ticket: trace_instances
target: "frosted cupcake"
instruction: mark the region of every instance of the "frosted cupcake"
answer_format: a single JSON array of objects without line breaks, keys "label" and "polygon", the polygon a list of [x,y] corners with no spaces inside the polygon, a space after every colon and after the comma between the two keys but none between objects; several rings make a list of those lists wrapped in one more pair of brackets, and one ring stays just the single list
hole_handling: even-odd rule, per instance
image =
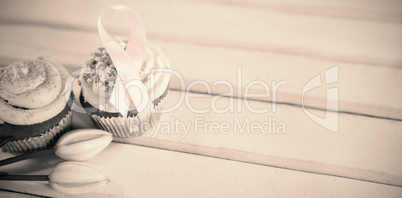
[{"label": "frosted cupcake", "polygon": [[[139,73],[143,84],[148,88],[151,99],[151,113],[141,119],[138,115],[137,109],[131,101],[127,117],[123,118],[116,108],[110,103],[110,99],[112,91],[115,86],[114,84],[118,74],[116,69],[110,57],[105,48],[101,47],[94,53],[92,58],[84,65],[84,69],[80,76],[80,83],[82,90],[80,98],[82,106],[86,109],[88,114],[98,128],[102,129],[111,133],[116,137],[124,138],[138,136],[149,131],[154,124],[159,119],[160,113],[157,112],[163,107],[164,99],[168,92],[168,87],[170,76],[170,72],[166,72],[170,67],[169,63],[163,52],[158,48],[147,44],[145,52],[145,57],[141,69]],[[120,44],[124,49],[126,46],[126,42],[121,41]],[[163,71],[156,69],[164,69]]]},{"label": "frosted cupcake", "polygon": [[[4,68],[0,68],[0,138],[14,136],[14,140],[9,142],[2,147],[3,151],[17,154],[51,148],[57,140],[64,132],[68,131],[71,125],[71,119],[72,113],[69,105],[66,104],[64,89],[64,85],[69,74],[67,70],[60,64],[42,57],[32,60],[17,61]],[[66,94],[70,94],[69,90]]]}]

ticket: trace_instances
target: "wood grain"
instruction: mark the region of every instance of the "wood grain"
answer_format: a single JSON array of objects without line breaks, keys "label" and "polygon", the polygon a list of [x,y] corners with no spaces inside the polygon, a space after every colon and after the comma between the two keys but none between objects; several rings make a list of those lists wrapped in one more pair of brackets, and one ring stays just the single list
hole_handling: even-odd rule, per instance
[{"label": "wood grain", "polygon": [[313,15],[319,17],[325,17],[344,18],[354,20],[363,20],[383,22],[399,23],[402,22],[402,13],[399,8],[402,4],[400,1],[387,0],[389,1],[372,0],[368,1],[364,0],[338,1],[307,0],[296,2],[289,0],[250,0],[246,2],[239,0],[210,0],[210,2],[226,4],[234,6],[249,7],[253,9],[257,9],[281,12],[300,14]]},{"label": "wood grain", "polygon": [[[96,19],[103,9],[111,5],[120,4],[128,5],[138,11],[142,18],[147,29],[148,36],[154,38],[212,45],[234,48],[291,54],[328,60],[335,60],[341,63],[347,62],[400,68],[401,59],[402,23],[381,23],[374,21],[364,21],[341,18],[319,17],[312,15],[285,13],[224,4],[217,4],[212,2],[190,1],[105,1],[101,3],[94,1],[83,4],[79,1],[69,2],[60,1],[56,2],[41,1],[37,2],[21,1],[4,3],[0,9],[0,17],[3,23],[14,23],[33,24],[86,31],[91,30],[96,30]],[[103,21],[112,32],[125,32],[126,28],[125,23],[115,23],[124,20],[116,15],[111,14]]]},{"label": "wood grain", "polygon": [[[104,8],[117,4],[125,4],[135,9],[141,16],[147,29],[148,41],[161,47],[166,53],[175,71],[181,73],[186,86],[197,80],[203,80],[213,88],[210,92],[201,86],[193,87],[188,94],[175,77],[171,78],[171,89],[167,99],[167,107],[175,105],[182,94],[193,97],[190,101],[192,107],[210,109],[205,113],[195,113],[188,104],[181,103],[175,111],[163,115],[160,123],[169,123],[166,131],[151,132],[135,139],[117,139],[106,151],[89,162],[102,167],[113,179],[107,188],[86,196],[96,197],[113,195],[128,196],[134,194],[144,197],[167,195],[201,197],[210,196],[251,197],[363,197],[399,197],[402,193],[402,152],[402,92],[400,88],[402,75],[402,14],[400,1],[359,0],[343,1],[327,1],[309,0],[301,2],[280,1],[274,0],[230,1],[224,0],[194,1],[88,1],[84,4],[80,1],[24,1],[0,1],[0,66],[4,66],[16,60],[44,56],[60,62],[72,72],[78,69],[89,57],[89,53],[101,45],[96,28],[97,18]],[[321,117],[325,116],[326,102],[325,88],[339,87],[339,129],[335,134],[320,126],[306,116],[301,106],[301,93],[307,82],[318,75],[324,76],[325,70],[334,66],[339,66],[339,82],[310,91],[305,98],[307,110]],[[30,161],[0,170],[24,174],[47,174],[60,160],[53,156],[49,156],[40,161]],[[268,84],[272,90],[272,82],[287,81],[278,90],[275,103],[272,95],[245,101],[244,88],[253,80],[260,80]],[[236,119],[241,122],[263,123],[273,119],[286,125],[286,133],[252,133],[249,127],[242,133],[232,128]],[[63,196],[51,190],[46,183],[0,182],[1,188],[57,197]],[[127,34],[124,21],[115,13],[109,13],[103,21],[110,33],[122,36]],[[232,123],[228,133],[218,133],[208,126],[195,127],[197,118],[202,123]],[[73,122],[76,128],[93,128],[85,114],[75,113]],[[219,94],[227,94],[215,101],[217,109],[224,109],[233,102],[233,112],[216,113],[211,109],[214,100]],[[213,85],[218,80],[225,80],[234,85],[233,98],[226,87]],[[186,133],[183,128],[174,128],[173,120],[190,126]],[[266,113],[256,113],[245,106],[246,102],[255,109],[269,109]],[[250,90],[254,93],[264,92],[261,86],[253,86]],[[241,83],[237,81],[238,65],[242,68]]]},{"label": "wood grain", "polygon": [[[325,84],[324,71],[334,66],[339,65],[339,83],[318,88],[309,92],[305,96],[306,106],[326,110],[326,88],[339,86],[339,112],[398,120],[402,120],[402,90],[397,88],[402,77],[402,70],[385,67],[367,67],[361,64],[344,63],[340,64],[336,61],[325,61],[318,59],[266,52],[206,46],[153,39],[149,39],[149,42],[159,46],[166,52],[174,70],[180,73],[187,86],[193,81],[202,79],[210,85],[212,94],[227,94],[229,90],[226,86],[213,85],[215,81],[224,80],[230,82],[234,87],[233,97],[244,97],[246,85],[255,80],[264,81],[269,87],[270,97],[259,98],[259,100],[270,102],[274,100],[273,91],[274,87],[273,82],[277,84],[281,81],[286,81],[285,85],[280,86],[277,90],[276,102],[286,104],[301,105],[303,87],[313,78],[317,75],[322,75],[322,80]],[[81,68],[83,63],[90,57],[90,53],[102,45],[96,32],[85,32],[73,30],[56,29],[44,27],[3,24],[0,28],[0,52],[0,64],[5,65],[10,63],[14,60],[43,56],[51,58],[60,62],[69,68],[70,72]],[[171,87],[175,89],[185,89],[188,87],[181,87],[178,78],[173,77]],[[265,93],[265,88],[256,85],[251,87],[250,92],[259,93]],[[195,86],[190,90],[206,93],[206,89],[201,86]],[[238,66],[242,66],[241,81],[238,84]]]},{"label": "wood grain", "polygon": [[[370,118],[366,118],[345,114],[339,114],[339,131],[334,133],[320,126],[308,118],[300,107],[291,107],[284,105],[278,105],[278,111],[274,113],[270,112],[261,114],[257,114],[247,109],[245,102],[234,99],[234,112],[220,113],[215,112],[211,107],[212,96],[194,94],[190,100],[190,104],[184,103],[175,111],[163,115],[157,128],[148,132],[144,137],[128,139],[119,139],[118,141],[161,148],[219,157],[225,159],[232,159],[309,172],[355,178],[400,186],[402,186],[401,164],[402,137],[398,130],[402,127],[402,122]],[[271,128],[266,127],[262,130],[253,130],[249,127],[242,132],[241,127],[246,123],[271,123]],[[181,92],[170,92],[166,107],[173,107],[179,100]],[[217,99],[216,108],[223,109],[230,105],[230,99],[226,98]],[[267,103],[249,101],[250,106],[256,109],[262,109],[267,108]],[[215,123],[220,125],[225,122],[230,124],[230,128],[222,131],[207,124]],[[191,111],[191,107],[199,109],[209,109],[208,113],[198,114]],[[285,133],[281,133],[280,122],[286,125]],[[241,110],[237,106],[240,102]],[[183,127],[188,127],[188,131]]]},{"label": "wood grain", "polygon": [[[105,187],[94,192],[76,197],[130,197],[134,195],[140,197],[159,197],[163,196],[184,197],[266,197],[270,196],[277,197],[377,197],[382,196],[391,197],[398,197],[402,192],[402,188],[329,176],[312,174],[270,167],[212,158],[169,151],[129,145],[112,143],[107,149],[87,162],[102,169],[108,176],[110,181]],[[4,170],[11,172],[24,172],[28,174],[48,174],[56,164],[62,161],[53,155],[30,161],[26,161]],[[56,197],[67,197],[52,190],[46,182],[8,182],[0,181],[2,188],[21,191],[21,186],[27,193]],[[29,167],[33,162],[37,163],[37,169],[33,170]],[[51,162],[46,164],[40,163],[40,161]]]},{"label": "wood grain", "polygon": [[[402,137],[398,132],[401,127],[401,122],[372,118],[364,118],[352,115],[344,114],[339,114],[339,131],[334,133],[320,126],[311,120],[305,115],[300,107],[291,107],[287,105],[278,105],[278,111],[274,113],[270,112],[261,114],[257,114],[247,109],[244,100],[233,99],[234,112],[219,113],[211,108],[223,109],[230,105],[230,98],[219,98],[216,104],[210,103],[215,96],[207,96],[203,94],[191,94],[191,98],[188,103],[179,103],[179,108],[169,113],[165,113],[155,127],[140,137],[125,139],[116,138],[115,141],[149,147],[232,160],[310,173],[327,175],[398,186],[402,186],[402,176],[400,172],[402,162],[400,156]],[[74,127],[81,128],[94,128],[86,115],[75,112],[73,119]],[[171,90],[166,100],[165,108],[170,108],[177,105],[183,93]],[[264,131],[248,128],[241,130],[245,123],[269,123],[271,117],[270,129],[265,126]],[[249,101],[250,106],[256,109],[268,108],[265,102]],[[222,126],[224,122],[229,123],[230,127],[221,131],[206,124],[216,123]],[[196,113],[190,110],[191,108],[202,109],[206,108],[210,111],[206,113]],[[286,125],[285,134],[279,130],[280,122]],[[319,115],[320,112],[312,112]],[[75,86],[76,92],[79,87]]]}]

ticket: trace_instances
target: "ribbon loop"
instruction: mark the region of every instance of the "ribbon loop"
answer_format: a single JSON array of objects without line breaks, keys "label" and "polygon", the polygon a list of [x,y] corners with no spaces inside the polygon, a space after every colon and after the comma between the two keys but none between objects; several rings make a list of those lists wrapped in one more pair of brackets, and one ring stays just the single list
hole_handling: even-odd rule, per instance
[{"label": "ribbon loop", "polygon": [[[139,87],[130,89],[126,85],[131,81],[137,81],[141,82],[140,73],[145,54],[146,38],[145,28],[139,16],[131,8],[121,5],[113,6],[104,10],[98,19],[98,29],[101,40],[105,48],[109,54],[115,66],[119,76],[116,79],[115,86],[109,101],[119,110],[123,117],[127,117],[130,101],[133,101],[140,117],[144,118],[150,113],[150,100],[147,88]],[[115,10],[120,12],[128,19],[129,27],[129,37],[125,51],[109,34],[108,34],[102,24],[101,20],[104,13],[109,10]],[[144,99],[147,104],[144,109],[139,109],[142,105]],[[128,99],[128,104],[126,103],[126,99]],[[131,85],[137,83],[130,83]]]}]

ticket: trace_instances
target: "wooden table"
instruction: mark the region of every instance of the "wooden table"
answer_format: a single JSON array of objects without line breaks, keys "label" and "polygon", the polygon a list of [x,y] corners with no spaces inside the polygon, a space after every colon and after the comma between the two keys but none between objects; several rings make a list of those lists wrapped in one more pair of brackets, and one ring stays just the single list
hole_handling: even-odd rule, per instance
[{"label": "wooden table", "polygon": [[[26,1],[1,1],[0,6],[0,65],[5,66],[16,60],[45,56],[61,63],[71,72],[78,70],[96,48],[102,45],[97,32],[97,18],[104,8],[121,3],[135,9],[142,18],[146,28],[148,42],[162,48],[169,58],[173,69],[183,77],[184,87],[176,76],[172,77],[166,107],[178,105],[177,109],[162,116],[160,123],[167,123],[170,128],[131,139],[117,139],[102,153],[88,162],[103,169],[112,180],[107,186],[83,197],[106,197],[110,196],[129,197],[269,197],[402,197],[402,88],[402,19],[401,2],[393,1],[386,2],[377,0],[337,2],[308,0],[303,2],[253,0],[246,2],[238,0],[182,1],[150,1]],[[57,197],[66,196],[51,189],[46,182],[0,182],[0,195],[9,197],[37,195]],[[1,167],[0,171],[16,174],[48,174],[61,159],[53,155]],[[123,37],[127,35],[127,25],[118,14],[108,12],[103,21],[109,33]],[[248,125],[243,132],[234,126],[245,122],[261,124],[266,123],[265,127],[273,127],[270,133],[256,133]],[[86,115],[75,112],[73,122],[75,128],[93,128]],[[211,123],[228,123],[230,129],[218,133]],[[322,126],[318,122],[326,116],[331,117],[330,124]],[[188,131],[174,125],[175,120],[190,127]],[[309,81],[318,85],[313,89],[307,89]],[[181,97],[188,97],[188,101],[179,104]],[[207,112],[198,113],[193,109],[206,109]],[[333,95],[327,95],[328,90],[338,91]],[[221,81],[232,84],[233,93],[227,85]],[[251,109],[266,110],[258,114]],[[0,153],[2,159],[12,155]],[[277,129],[283,123],[285,130]]]}]

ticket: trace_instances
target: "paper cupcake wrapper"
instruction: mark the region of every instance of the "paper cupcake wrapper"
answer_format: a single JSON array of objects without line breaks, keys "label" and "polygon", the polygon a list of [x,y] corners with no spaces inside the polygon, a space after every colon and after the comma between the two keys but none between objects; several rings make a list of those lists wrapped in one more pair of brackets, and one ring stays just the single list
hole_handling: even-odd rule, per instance
[{"label": "paper cupcake wrapper", "polygon": [[[142,119],[138,116],[130,116],[126,118],[116,117],[117,116],[109,117],[105,117],[94,114],[89,114],[89,116],[97,128],[110,132],[113,136],[121,138],[126,138],[139,136],[151,130],[154,125],[160,119],[160,113],[152,113],[144,119]],[[161,109],[163,106],[165,98],[163,98],[154,108],[157,110]]]},{"label": "paper cupcake wrapper", "polygon": [[1,149],[5,152],[8,152],[14,154],[19,154],[32,152],[47,149],[53,148],[59,137],[66,132],[70,130],[71,126],[72,117],[72,113],[70,110],[63,119],[61,119],[58,125],[46,131],[40,136],[32,137],[21,140],[11,141],[4,145]]}]

